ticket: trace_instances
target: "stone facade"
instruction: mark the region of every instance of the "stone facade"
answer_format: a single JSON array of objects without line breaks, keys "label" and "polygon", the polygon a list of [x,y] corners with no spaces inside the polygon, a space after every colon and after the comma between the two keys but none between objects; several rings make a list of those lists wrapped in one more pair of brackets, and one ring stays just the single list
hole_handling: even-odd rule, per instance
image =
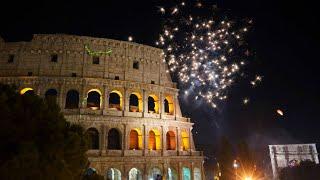
[{"label": "stone facade", "polygon": [[[193,125],[188,118],[182,117],[178,99],[178,90],[167,72],[168,68],[163,59],[162,50],[148,46],[133,43],[107,39],[68,35],[46,35],[38,34],[29,42],[6,42],[0,37],[0,82],[18,85],[21,94],[31,91],[41,96],[54,95],[68,121],[80,124],[88,131],[93,142],[97,141],[88,152],[90,166],[107,179],[155,179],[155,175],[161,175],[163,179],[204,179],[203,168],[203,159],[202,152],[196,151],[191,130]],[[89,54],[88,49],[93,52],[98,52],[94,55]],[[104,53],[111,48],[112,53]]]},{"label": "stone facade", "polygon": [[316,144],[288,144],[284,145],[269,145],[269,150],[272,168],[273,176],[274,179],[278,179],[278,175],[281,169],[289,166],[293,166],[301,161],[306,160],[310,160],[316,163],[317,165],[319,162],[318,155],[316,147]]}]

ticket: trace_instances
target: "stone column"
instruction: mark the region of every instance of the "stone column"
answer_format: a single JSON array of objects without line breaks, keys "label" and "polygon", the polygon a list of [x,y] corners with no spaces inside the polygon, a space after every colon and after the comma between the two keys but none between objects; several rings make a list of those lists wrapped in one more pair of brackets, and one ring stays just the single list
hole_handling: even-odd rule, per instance
[{"label": "stone column", "polygon": [[191,180],[194,180],[194,162],[192,162],[191,165],[190,174],[191,172],[190,176],[191,174]]},{"label": "stone column", "polygon": [[104,106],[103,110],[106,111],[104,110],[108,110],[109,106],[109,90],[107,86],[108,85],[104,85]]},{"label": "stone column", "polygon": [[189,130],[189,148],[190,154],[191,156],[191,152],[193,148],[193,140],[192,131],[192,127],[190,127]]},{"label": "stone column", "polygon": [[147,143],[148,138],[147,134],[146,130],[147,131],[146,125],[143,125],[142,134],[143,132],[142,136],[143,142],[143,156],[145,156],[145,152],[148,150],[147,145],[148,141]]},{"label": "stone column", "polygon": [[125,124],[123,124],[123,131],[122,146],[122,155],[124,155],[124,151],[128,149],[128,144],[127,146],[128,142],[127,144],[128,140],[128,137],[127,139],[128,134],[127,129],[127,125]]},{"label": "stone column", "polygon": [[61,84],[63,85],[60,85],[60,89],[58,93],[60,101],[59,104],[61,108],[61,109],[65,109],[66,98],[67,94],[67,89],[65,88],[65,84]]},{"label": "stone column", "polygon": [[179,95],[175,94],[177,95],[174,95],[173,99],[174,103],[173,101],[174,105],[173,108],[174,106],[174,114],[173,114],[175,119],[177,119],[177,108],[178,106],[177,105],[178,101],[177,96]]},{"label": "stone column", "polygon": [[105,125],[101,125],[100,129],[101,127],[100,146],[101,154],[104,155],[106,154],[106,143],[105,145],[106,139],[106,129]]},{"label": "stone column", "polygon": [[123,93],[123,100],[122,98],[123,102],[123,106],[122,109],[123,107],[122,112],[122,116],[124,116],[124,112],[127,111],[128,111],[128,109],[126,105],[127,103],[127,89],[125,86]]},{"label": "stone column", "polygon": [[182,172],[183,174],[182,168],[182,164],[183,163],[179,162],[178,169],[177,174],[178,172],[178,178],[179,180],[183,180],[183,176]]},{"label": "stone column", "polygon": [[181,149],[181,132],[180,128],[177,127],[176,130],[176,136],[177,140],[176,138],[177,146],[177,152],[179,153]]},{"label": "stone column", "polygon": [[106,85],[103,85],[102,93],[101,96],[103,97],[99,98],[102,100],[100,109],[103,110],[105,110],[106,97],[105,99],[106,95],[106,89],[107,89]]},{"label": "stone column", "polygon": [[129,109],[130,95],[127,89],[125,87],[125,93],[124,91],[125,96],[123,97],[125,97],[125,101],[123,102],[125,102],[124,106],[124,110],[127,112],[131,111]]},{"label": "stone column", "polygon": [[162,156],[164,156],[166,149],[166,132],[164,127],[162,126],[161,125],[162,133],[161,131],[162,139]]},{"label": "stone column", "polygon": [[[159,100],[160,98],[159,107],[160,109],[159,108],[160,117],[161,118],[163,117],[161,116],[165,114],[164,109],[164,96],[162,92],[160,92],[160,96]],[[161,109],[161,112],[160,110]]]},{"label": "stone column", "polygon": [[87,97],[86,88],[86,84],[83,84],[82,87],[81,91],[79,97],[80,95],[79,99],[80,103],[79,101],[80,105],[80,109],[81,108],[85,109],[87,104],[86,97]]},{"label": "stone column", "polygon": [[146,98],[147,94],[146,90],[143,90],[143,98],[142,96],[143,100],[143,116],[144,117],[146,116],[144,114],[147,113],[148,113],[148,98],[147,96]]},{"label": "stone column", "polygon": [[163,103],[162,105],[163,101],[163,98],[162,100],[163,96],[162,93],[158,93],[158,98],[159,96],[158,102],[158,106],[159,104],[158,111],[161,119],[161,115],[164,113],[162,111],[163,107],[162,109]]}]

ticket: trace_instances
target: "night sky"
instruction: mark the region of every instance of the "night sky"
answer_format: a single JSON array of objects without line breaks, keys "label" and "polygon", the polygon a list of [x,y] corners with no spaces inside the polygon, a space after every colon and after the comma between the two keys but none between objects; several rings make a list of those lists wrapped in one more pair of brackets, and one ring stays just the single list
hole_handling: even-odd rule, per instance
[{"label": "night sky", "polygon": [[[315,3],[303,1],[296,3],[292,1],[284,2],[265,0],[218,0],[216,5],[227,13],[240,19],[247,17],[252,18],[254,22],[248,40],[253,55],[247,68],[249,76],[257,73],[263,76],[263,83],[255,88],[249,88],[247,82],[240,82],[231,89],[229,100],[217,110],[213,110],[202,105],[196,105],[182,100],[182,108],[185,115],[191,117],[196,124],[193,131],[198,144],[210,145],[215,146],[220,136],[227,136],[235,143],[241,140],[247,140],[254,147],[267,149],[266,144],[291,143],[320,143],[320,124],[319,120],[320,102],[320,93],[319,58],[320,45],[319,11]],[[153,45],[161,29],[161,19],[156,6],[167,1],[150,1],[109,0],[102,3],[91,1],[69,1],[61,2],[55,1],[38,3],[30,1],[19,2],[15,0],[11,0],[5,5],[1,5],[0,18],[1,25],[0,34],[6,41],[29,41],[34,33],[59,33],[92,36],[123,40],[127,40],[128,36],[133,36],[135,42],[144,44]],[[250,103],[245,107],[242,103],[242,97],[250,97]],[[278,108],[284,111],[284,116],[280,116],[275,113]]]}]

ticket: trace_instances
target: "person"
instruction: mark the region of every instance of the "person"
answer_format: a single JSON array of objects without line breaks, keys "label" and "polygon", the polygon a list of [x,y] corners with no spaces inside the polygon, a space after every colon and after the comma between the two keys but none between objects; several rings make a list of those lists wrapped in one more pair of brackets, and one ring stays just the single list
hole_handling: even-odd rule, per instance
[{"label": "person", "polygon": [[160,174],[157,174],[156,179],[157,180],[162,180],[162,178]]}]

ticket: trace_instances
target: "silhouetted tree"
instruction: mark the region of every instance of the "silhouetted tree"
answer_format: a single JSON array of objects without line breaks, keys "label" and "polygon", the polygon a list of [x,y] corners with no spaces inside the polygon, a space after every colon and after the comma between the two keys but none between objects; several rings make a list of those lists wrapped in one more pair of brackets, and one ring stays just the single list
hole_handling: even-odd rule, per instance
[{"label": "silhouetted tree", "polygon": [[220,166],[221,174],[221,179],[224,180],[230,180],[233,176],[233,161],[234,159],[233,154],[233,150],[232,146],[226,137],[222,137],[219,144],[218,153],[217,158]]},{"label": "silhouetted tree", "polygon": [[316,180],[320,179],[320,165],[313,162],[309,160],[305,160],[307,161],[301,161],[299,165],[292,167],[287,167],[282,169],[279,174],[279,179],[282,180]]},{"label": "silhouetted tree", "polygon": [[250,149],[248,145],[245,141],[241,141],[237,146],[237,156],[240,161],[241,166],[243,166],[240,168],[246,171],[250,171],[254,170],[254,159],[253,153]]},{"label": "silhouetted tree", "polygon": [[70,180],[75,179],[79,179],[88,163],[85,154],[86,150],[86,140],[82,127],[77,125],[71,124],[66,121],[54,99],[52,100],[49,99],[45,100],[35,95],[31,94],[20,95],[15,87],[0,84],[0,115],[1,119],[0,132],[0,147],[1,151],[0,156],[0,179],[21,179],[28,180],[49,179],[62,180],[66,179]]}]

